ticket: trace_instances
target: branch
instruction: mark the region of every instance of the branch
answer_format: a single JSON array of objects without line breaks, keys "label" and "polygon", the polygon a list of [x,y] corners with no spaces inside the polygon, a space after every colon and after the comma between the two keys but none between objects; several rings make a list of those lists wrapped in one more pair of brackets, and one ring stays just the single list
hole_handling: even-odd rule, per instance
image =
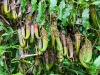
[{"label": "branch", "polygon": [[4,21],[5,22],[9,25],[11,24],[1,15],[0,16]]},{"label": "branch", "polygon": [[24,55],[22,55],[18,58],[22,59],[34,56],[38,56],[40,54],[29,54],[31,55],[26,54]]},{"label": "branch", "polygon": [[34,56],[38,56],[40,54],[25,54],[27,55],[22,55],[19,57],[15,57],[17,58],[12,59],[12,61],[18,61],[22,59],[23,59]]}]

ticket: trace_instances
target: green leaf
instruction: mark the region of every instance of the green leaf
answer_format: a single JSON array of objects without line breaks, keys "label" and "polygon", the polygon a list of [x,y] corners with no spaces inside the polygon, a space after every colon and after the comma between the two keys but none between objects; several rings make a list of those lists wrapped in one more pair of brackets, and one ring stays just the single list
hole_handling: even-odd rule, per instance
[{"label": "green leaf", "polygon": [[50,4],[49,9],[51,15],[52,13],[55,9],[55,8],[57,5],[57,0],[50,0]]},{"label": "green leaf", "polygon": [[63,14],[62,18],[62,22],[63,26],[67,26],[69,17],[71,14],[71,12],[73,8],[72,6],[68,4]]},{"label": "green leaf", "polygon": [[82,16],[82,18],[88,19],[89,17],[89,8],[85,8],[83,11]]},{"label": "green leaf", "polygon": [[64,20],[65,18],[70,16],[72,10],[72,6],[68,5],[65,10],[64,14],[63,15]]},{"label": "green leaf", "polygon": [[0,66],[4,66],[4,63],[1,59],[0,62]]},{"label": "green leaf", "polygon": [[7,46],[0,46],[0,59],[6,58],[5,57],[4,55],[3,55],[5,51],[6,47]]},{"label": "green leaf", "polygon": [[3,22],[0,22],[0,25],[4,25]]},{"label": "green leaf", "polygon": [[4,36],[4,41],[7,41],[9,38],[13,37],[14,33],[15,35],[15,31],[10,27],[8,27],[6,33],[2,34],[3,38]]},{"label": "green leaf", "polygon": [[5,27],[3,22],[0,22],[0,25],[1,29],[0,30],[4,30],[7,31],[6,27]]},{"label": "green leaf", "polygon": [[12,75],[23,75],[23,74],[19,72],[15,74]]},{"label": "green leaf", "polygon": [[76,3],[81,4],[85,1],[83,0],[77,0],[79,1]]},{"label": "green leaf", "polygon": [[98,70],[96,69],[100,69],[100,54],[94,61],[92,65],[92,67],[90,71],[90,73],[94,75],[98,75]]},{"label": "green leaf", "polygon": [[96,49],[100,50],[100,46],[96,46]]},{"label": "green leaf", "polygon": [[67,65],[68,66],[72,65],[71,64],[71,62],[67,59],[66,58],[63,62],[63,64]]},{"label": "green leaf", "polygon": [[21,0],[21,10],[23,14],[26,10],[27,2],[27,1],[28,0]]},{"label": "green leaf", "polygon": [[90,4],[99,5],[100,3],[100,1],[95,1],[92,3]]},{"label": "green leaf", "polygon": [[58,74],[49,74],[52,75],[60,75]]},{"label": "green leaf", "polygon": [[0,68],[0,74],[3,70],[2,66],[1,65]]},{"label": "green leaf", "polygon": [[45,21],[45,13],[46,5],[45,1],[40,1],[39,3],[38,10],[38,14],[36,20],[38,22],[41,28],[42,25],[44,25]]},{"label": "green leaf", "polygon": [[0,51],[2,51],[6,49],[6,46],[0,46]]},{"label": "green leaf", "polygon": [[96,65],[92,64],[92,66],[90,70],[89,71],[90,75],[99,75],[96,73],[98,73],[96,69],[97,69]]},{"label": "green leaf", "polygon": [[31,0],[31,1],[33,12],[37,10],[37,0]]},{"label": "green leaf", "polygon": [[4,30],[3,29],[1,25],[0,27],[0,31]]},{"label": "green leaf", "polygon": [[63,10],[65,7],[65,1],[63,0],[60,2],[58,14],[58,18],[61,20],[62,18]]},{"label": "green leaf", "polygon": [[96,65],[96,67],[100,67],[100,54],[94,61],[94,65]]},{"label": "green leaf", "polygon": [[83,69],[76,67],[74,69],[77,73],[79,75],[87,75],[85,71]]},{"label": "green leaf", "polygon": [[85,29],[88,30],[90,28],[89,17],[89,9],[87,8],[85,8],[82,13],[82,23]]}]

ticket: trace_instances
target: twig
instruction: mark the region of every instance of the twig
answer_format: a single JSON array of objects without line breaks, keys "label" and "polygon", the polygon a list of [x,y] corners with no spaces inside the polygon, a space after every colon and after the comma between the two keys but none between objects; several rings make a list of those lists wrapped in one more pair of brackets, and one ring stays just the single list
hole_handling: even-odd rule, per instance
[{"label": "twig", "polygon": [[18,60],[23,59],[34,56],[38,56],[40,54],[25,54],[27,55],[22,55],[19,57],[15,57],[17,58],[12,59],[12,61],[20,61]]},{"label": "twig", "polygon": [[27,73],[34,67],[35,63],[33,63],[31,67],[30,65],[30,68],[25,72],[25,75],[26,75],[26,72]]},{"label": "twig", "polygon": [[98,30],[94,28],[91,27],[90,29],[95,30],[98,34],[100,31],[100,30]]},{"label": "twig", "polygon": [[10,24],[1,14],[0,16],[9,26]]},{"label": "twig", "polygon": [[38,56],[40,54],[29,54],[31,55],[25,54],[27,55],[22,55],[18,58],[22,59],[34,56]]},{"label": "twig", "polygon": [[93,44],[93,48],[94,47],[97,41],[97,39],[96,39]]}]

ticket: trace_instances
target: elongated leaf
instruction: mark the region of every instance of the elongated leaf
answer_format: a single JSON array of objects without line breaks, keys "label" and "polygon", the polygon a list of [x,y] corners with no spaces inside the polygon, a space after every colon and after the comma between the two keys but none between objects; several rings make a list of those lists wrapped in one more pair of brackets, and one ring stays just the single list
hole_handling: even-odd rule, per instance
[{"label": "elongated leaf", "polygon": [[37,0],[31,0],[31,1],[33,12],[36,10],[37,10]]},{"label": "elongated leaf", "polygon": [[80,68],[76,68],[78,67],[74,68],[74,69],[77,73],[79,75],[86,75],[86,72]]},{"label": "elongated leaf", "polygon": [[100,50],[100,46],[96,46],[97,49]]},{"label": "elongated leaf", "polygon": [[94,64],[97,66],[95,67],[100,67],[100,54],[94,61]]},{"label": "elongated leaf", "polygon": [[51,15],[52,13],[55,9],[55,8],[57,5],[57,0],[50,0],[50,4],[49,9]]},{"label": "elongated leaf", "polygon": [[45,21],[45,12],[46,6],[45,1],[40,1],[39,3],[38,10],[38,14],[36,20],[39,24],[40,26],[44,25]]},{"label": "elongated leaf", "polygon": [[90,26],[89,21],[89,10],[90,9],[86,8],[83,10],[82,17],[82,23],[85,29],[88,30]]},{"label": "elongated leaf", "polygon": [[58,17],[61,21],[62,18],[63,10],[65,7],[65,1],[63,0],[60,2],[59,8],[58,15],[59,13]]},{"label": "elongated leaf", "polygon": [[99,5],[100,3],[100,1],[95,1],[92,3],[90,4]]},{"label": "elongated leaf", "polygon": [[67,26],[69,17],[71,14],[71,12],[73,8],[72,6],[68,4],[67,7],[66,7],[64,12],[62,16],[62,24],[65,26]]},{"label": "elongated leaf", "polygon": [[26,10],[27,0],[21,0],[21,10],[23,14]]},{"label": "elongated leaf", "polygon": [[70,16],[71,10],[72,10],[72,6],[68,5],[65,10],[64,15],[63,13],[63,18],[65,18],[69,16]]}]

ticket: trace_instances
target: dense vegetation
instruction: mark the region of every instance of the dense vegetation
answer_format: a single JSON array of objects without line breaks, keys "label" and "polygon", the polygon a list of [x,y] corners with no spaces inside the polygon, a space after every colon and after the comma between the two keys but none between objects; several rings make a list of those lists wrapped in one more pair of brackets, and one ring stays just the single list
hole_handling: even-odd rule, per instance
[{"label": "dense vegetation", "polygon": [[0,0],[0,75],[99,75],[100,73],[100,21],[100,1],[98,0]]}]

